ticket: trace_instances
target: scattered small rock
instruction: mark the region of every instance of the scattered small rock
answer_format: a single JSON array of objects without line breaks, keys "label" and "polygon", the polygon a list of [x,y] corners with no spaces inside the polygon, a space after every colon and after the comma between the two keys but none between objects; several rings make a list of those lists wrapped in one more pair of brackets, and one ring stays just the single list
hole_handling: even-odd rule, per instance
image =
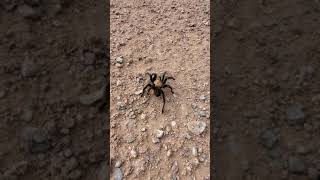
[{"label": "scattered small rock", "polygon": [[176,126],[176,122],[175,121],[171,121],[171,126],[174,127]]},{"label": "scattered small rock", "polygon": [[117,80],[116,85],[116,86],[120,86],[122,84],[120,80]]},{"label": "scattered small rock", "polygon": [[130,152],[130,156],[133,158],[136,158],[137,157],[137,153],[133,148]]},{"label": "scattered small rock", "polygon": [[152,141],[155,145],[156,144],[160,142],[161,141],[157,138],[154,138],[153,136]]},{"label": "scattered small rock", "polygon": [[181,135],[183,136],[182,137],[189,140],[191,139],[191,137],[189,133],[185,133]]},{"label": "scattered small rock", "polygon": [[289,171],[293,173],[303,173],[306,169],[306,168],[305,164],[303,160],[296,157],[289,157],[288,164]]},{"label": "scattered small rock", "polygon": [[115,167],[115,168],[119,168],[122,164],[122,163],[119,159],[117,162],[116,160]]},{"label": "scattered small rock", "polygon": [[158,129],[157,131],[156,129],[156,133],[155,133],[157,138],[162,138],[163,137],[164,131]]},{"label": "scattered small rock", "polygon": [[166,134],[168,134],[171,130],[171,126],[166,126],[165,130],[166,128]]},{"label": "scattered small rock", "polygon": [[48,137],[42,132],[39,129],[30,127],[27,127],[23,130],[22,135],[22,136],[28,147],[31,153],[43,153],[48,151],[50,147],[50,145]]},{"label": "scattered small rock", "polygon": [[191,121],[193,122],[189,122],[187,125],[190,132],[191,131],[193,134],[198,135],[202,134],[204,131],[206,127],[206,123],[201,121]]},{"label": "scattered small rock", "polygon": [[203,101],[207,100],[207,97],[204,95],[202,95],[198,98]]},{"label": "scattered small rock", "polygon": [[140,91],[136,91],[135,94],[135,95],[139,95],[142,94],[143,90],[138,90]]},{"label": "scattered small rock", "polygon": [[121,56],[116,58],[116,63],[119,64],[123,64],[124,61],[122,57]]},{"label": "scattered small rock", "polygon": [[192,155],[196,157],[197,155],[198,157],[198,152],[196,147],[192,147]]},{"label": "scattered small rock", "polygon": [[130,134],[126,136],[125,135],[124,139],[127,143],[131,143],[135,141],[135,139],[136,139],[134,135]]},{"label": "scattered small rock", "polygon": [[117,180],[122,180],[123,174],[120,168],[115,168],[114,173],[114,179]]},{"label": "scattered small rock", "polygon": [[198,114],[200,117],[206,117],[206,112],[204,111],[199,111]]},{"label": "scattered small rock", "polygon": [[289,120],[289,124],[293,125],[295,124],[299,124],[304,122],[305,115],[302,109],[302,105],[298,104],[290,106],[287,110],[287,119]]},{"label": "scattered small rock", "polygon": [[171,170],[173,175],[177,175],[179,170],[178,163],[177,161],[174,161],[172,165]]},{"label": "scattered small rock", "polygon": [[266,130],[262,135],[262,144],[266,147],[270,149],[273,147],[278,140],[278,138],[276,134],[271,130]]},{"label": "scattered small rock", "polygon": [[141,120],[145,120],[146,118],[146,114],[142,113],[140,117]]},{"label": "scattered small rock", "polygon": [[124,110],[126,109],[126,104],[123,102],[118,102],[117,105],[118,110],[121,110],[119,111]]}]

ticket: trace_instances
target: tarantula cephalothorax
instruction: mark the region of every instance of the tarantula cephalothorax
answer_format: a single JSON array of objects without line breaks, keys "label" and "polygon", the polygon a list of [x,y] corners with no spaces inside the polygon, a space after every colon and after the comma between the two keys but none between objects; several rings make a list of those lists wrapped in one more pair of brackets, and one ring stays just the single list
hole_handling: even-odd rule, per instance
[{"label": "tarantula cephalothorax", "polygon": [[158,97],[162,95],[163,99],[163,103],[162,112],[163,114],[165,103],[165,95],[163,91],[162,92],[162,88],[170,88],[172,94],[174,94],[173,90],[171,86],[167,84],[166,83],[168,79],[171,79],[176,80],[172,77],[167,77],[165,76],[166,72],[165,72],[160,76],[158,78],[157,74],[153,73],[152,74],[146,73],[148,74],[150,78],[150,82],[144,87],[142,92],[141,97],[144,95],[145,90],[149,87],[149,88],[147,92],[148,94],[150,90],[153,89],[155,95]]}]

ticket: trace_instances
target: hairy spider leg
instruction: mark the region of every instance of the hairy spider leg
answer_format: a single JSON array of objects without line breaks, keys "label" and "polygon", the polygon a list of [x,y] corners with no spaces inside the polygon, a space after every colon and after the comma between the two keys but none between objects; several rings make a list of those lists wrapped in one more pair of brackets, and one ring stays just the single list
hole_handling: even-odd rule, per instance
[{"label": "hairy spider leg", "polygon": [[171,89],[171,93],[174,94],[173,89],[170,85],[165,84],[163,87],[164,88],[168,87],[169,88]]},{"label": "hairy spider leg", "polygon": [[143,89],[143,91],[141,95],[141,98],[143,96],[146,88],[149,87],[151,88],[151,84],[147,84]]},{"label": "hairy spider leg", "polygon": [[152,88],[153,87],[150,87],[147,92],[148,95],[149,93]]},{"label": "hairy spider leg", "polygon": [[157,76],[157,74],[153,73],[150,75],[150,79],[152,83],[153,82],[156,80]]},{"label": "hairy spider leg", "polygon": [[163,83],[165,84],[167,80],[171,79],[174,80],[176,79],[172,77],[167,77],[165,78]]},{"label": "hairy spider leg", "polygon": [[166,72],[164,72],[160,78],[161,81],[164,82]]},{"label": "hairy spider leg", "polygon": [[162,114],[164,112],[165,100],[165,95],[163,91],[161,90],[160,89],[163,99],[163,103],[162,110]]},{"label": "hairy spider leg", "polygon": [[155,73],[151,73],[151,74],[147,72],[146,75],[149,75],[149,78],[151,82],[154,82],[156,79],[157,75]]}]

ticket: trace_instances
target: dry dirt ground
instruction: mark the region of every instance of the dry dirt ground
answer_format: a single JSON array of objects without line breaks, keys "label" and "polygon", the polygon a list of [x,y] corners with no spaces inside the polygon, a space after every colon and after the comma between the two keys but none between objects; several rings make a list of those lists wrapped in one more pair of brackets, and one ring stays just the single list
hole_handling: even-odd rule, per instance
[{"label": "dry dirt ground", "polygon": [[[209,141],[210,134],[209,130],[210,124],[209,115],[210,89],[209,85],[210,77],[210,31],[209,18],[210,12],[208,0],[193,1],[181,0],[172,1],[159,0],[147,1],[141,0],[131,1],[111,0],[110,32],[111,68],[111,97],[110,101],[111,109],[111,120],[110,145],[112,169],[112,180],[123,176],[123,179],[209,179],[210,158]],[[162,99],[153,95],[151,90],[149,95],[140,98],[141,91],[149,78],[145,73],[161,73],[165,71],[176,79],[167,81],[172,86],[175,94],[171,94],[170,89],[165,89],[166,101],[164,112],[161,115]]]}]

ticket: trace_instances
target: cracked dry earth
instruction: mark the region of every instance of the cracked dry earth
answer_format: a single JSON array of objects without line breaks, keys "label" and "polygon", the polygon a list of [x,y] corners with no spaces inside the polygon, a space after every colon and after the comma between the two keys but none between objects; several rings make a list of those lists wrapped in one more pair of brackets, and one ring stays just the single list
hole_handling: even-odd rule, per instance
[{"label": "cracked dry earth", "polygon": [[[192,1],[180,0],[172,1],[159,0],[145,1],[141,0],[131,1],[112,0],[110,12],[111,44],[111,75],[110,106],[111,120],[110,145],[112,169],[111,179],[206,179],[210,179],[210,159],[209,140],[210,134],[209,129],[210,125],[209,114],[210,90],[209,86],[210,78],[209,9],[209,0]],[[174,88],[175,95],[171,94],[170,89],[163,89],[166,96],[165,112],[161,115],[162,98],[154,96],[151,90],[149,95],[139,96],[148,80],[147,72],[163,73],[165,71],[176,79],[166,82]]]}]

